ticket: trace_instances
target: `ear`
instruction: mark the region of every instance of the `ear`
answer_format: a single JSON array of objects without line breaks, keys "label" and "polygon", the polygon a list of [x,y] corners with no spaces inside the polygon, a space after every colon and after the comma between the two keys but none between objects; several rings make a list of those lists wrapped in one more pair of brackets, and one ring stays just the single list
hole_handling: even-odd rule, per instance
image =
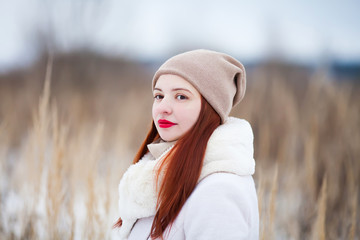
[{"label": "ear", "polygon": [[243,66],[241,66],[242,68],[234,75],[234,79],[233,80],[237,90],[235,95],[233,99],[233,106],[234,106],[240,102],[243,98],[245,94],[246,88],[246,75],[245,70]]}]

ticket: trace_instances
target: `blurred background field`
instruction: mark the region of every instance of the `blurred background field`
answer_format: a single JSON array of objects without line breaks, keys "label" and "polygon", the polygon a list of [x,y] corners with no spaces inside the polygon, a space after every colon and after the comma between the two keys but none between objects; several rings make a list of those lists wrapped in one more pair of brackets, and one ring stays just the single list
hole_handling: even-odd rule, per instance
[{"label": "blurred background field", "polygon": [[[233,110],[232,115],[247,119],[253,127],[256,165],[255,181],[257,189],[261,216],[260,239],[360,239],[360,50],[359,43],[353,41],[360,35],[359,27],[354,22],[360,17],[351,13],[360,6],[348,0],[340,6],[330,2],[324,12],[317,9],[325,4],[296,3],[294,8],[278,0],[279,19],[263,9],[276,10],[263,3],[252,4],[231,2],[221,5],[211,2],[203,13],[204,21],[197,20],[197,10],[202,9],[200,4],[183,3],[172,6],[157,0],[151,5],[142,2],[142,7],[120,1],[116,4],[111,1],[81,1],[77,4],[66,1],[32,1],[38,9],[25,18],[40,13],[34,30],[29,22],[21,31],[11,12],[12,8],[24,13],[27,4],[19,0],[14,5],[2,3],[0,10],[12,17],[4,25],[2,36],[9,38],[10,28],[27,33],[28,38],[21,38],[27,48],[18,56],[10,54],[12,45],[1,44],[0,59],[0,239],[116,239],[116,231],[111,228],[117,217],[117,185],[123,173],[130,164],[150,125],[152,98],[150,81],[152,76],[163,60],[179,52],[196,48],[208,48],[229,53],[244,63],[247,71],[248,84],[245,99]],[[247,39],[236,41],[229,36],[239,37],[235,31],[240,24],[254,26],[255,19],[248,17],[252,14],[260,16],[259,12],[271,19],[265,29],[268,35],[267,43],[259,43],[252,31],[245,31]],[[295,32],[280,32],[285,22],[298,29],[302,38],[287,38]],[[320,26],[320,22],[324,22],[338,29],[344,40],[340,40]],[[188,16],[194,22],[180,22],[186,18],[174,10],[187,8],[191,9]],[[247,24],[231,14],[230,9],[237,11],[243,8]],[[119,27],[94,24],[114,15],[119,17],[109,19]],[[216,24],[208,18],[215,15],[223,17],[223,21]],[[334,13],[338,13],[338,25],[331,24]],[[309,20],[297,16],[296,12],[309,14]],[[163,22],[170,13],[174,14],[173,21]],[[169,30],[172,26],[186,30],[179,31]],[[96,45],[101,38],[105,38],[103,45]],[[285,44],[296,39],[291,48]],[[316,35],[319,28],[325,35]],[[216,29],[220,36],[211,34]],[[111,30],[115,37],[109,39]],[[162,18],[160,12],[168,12]],[[141,34],[135,31],[140,26]],[[312,19],[316,14],[321,18]]]}]

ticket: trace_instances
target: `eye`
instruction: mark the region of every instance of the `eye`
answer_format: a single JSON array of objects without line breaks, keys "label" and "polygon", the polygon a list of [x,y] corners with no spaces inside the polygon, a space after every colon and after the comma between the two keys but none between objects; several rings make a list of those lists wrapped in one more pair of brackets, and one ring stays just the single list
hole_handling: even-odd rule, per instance
[{"label": "eye", "polygon": [[184,100],[188,99],[188,97],[184,95],[183,95],[180,94],[176,96],[176,99],[180,100]]},{"label": "eye", "polygon": [[159,94],[156,94],[154,97],[154,99],[159,100],[163,98],[163,96]]}]

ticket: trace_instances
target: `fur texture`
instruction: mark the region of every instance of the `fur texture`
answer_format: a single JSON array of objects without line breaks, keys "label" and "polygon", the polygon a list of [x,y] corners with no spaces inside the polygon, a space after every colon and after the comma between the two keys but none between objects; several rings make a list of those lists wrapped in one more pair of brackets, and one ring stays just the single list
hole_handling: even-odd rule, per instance
[{"label": "fur texture", "polygon": [[[218,127],[210,137],[205,154],[204,162],[199,181],[212,173],[221,172],[233,173],[241,176],[252,175],[255,170],[255,162],[253,158],[253,133],[250,125],[246,120],[229,117],[226,122]],[[138,219],[155,215],[156,211],[156,203],[157,197],[155,179],[156,164],[160,159],[155,159],[149,152],[137,163],[129,167],[121,179],[119,186],[119,212],[124,224],[120,229],[120,239],[127,239],[132,227],[136,221]]]}]

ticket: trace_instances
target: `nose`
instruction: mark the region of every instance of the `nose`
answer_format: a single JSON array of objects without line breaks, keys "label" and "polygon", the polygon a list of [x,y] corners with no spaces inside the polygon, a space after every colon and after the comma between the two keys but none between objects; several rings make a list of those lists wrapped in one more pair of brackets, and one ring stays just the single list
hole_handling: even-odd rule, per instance
[{"label": "nose", "polygon": [[156,104],[155,108],[156,108],[158,113],[161,114],[163,114],[168,115],[172,113],[172,106],[171,102],[168,98],[164,97],[160,102],[156,103],[153,104]]}]

